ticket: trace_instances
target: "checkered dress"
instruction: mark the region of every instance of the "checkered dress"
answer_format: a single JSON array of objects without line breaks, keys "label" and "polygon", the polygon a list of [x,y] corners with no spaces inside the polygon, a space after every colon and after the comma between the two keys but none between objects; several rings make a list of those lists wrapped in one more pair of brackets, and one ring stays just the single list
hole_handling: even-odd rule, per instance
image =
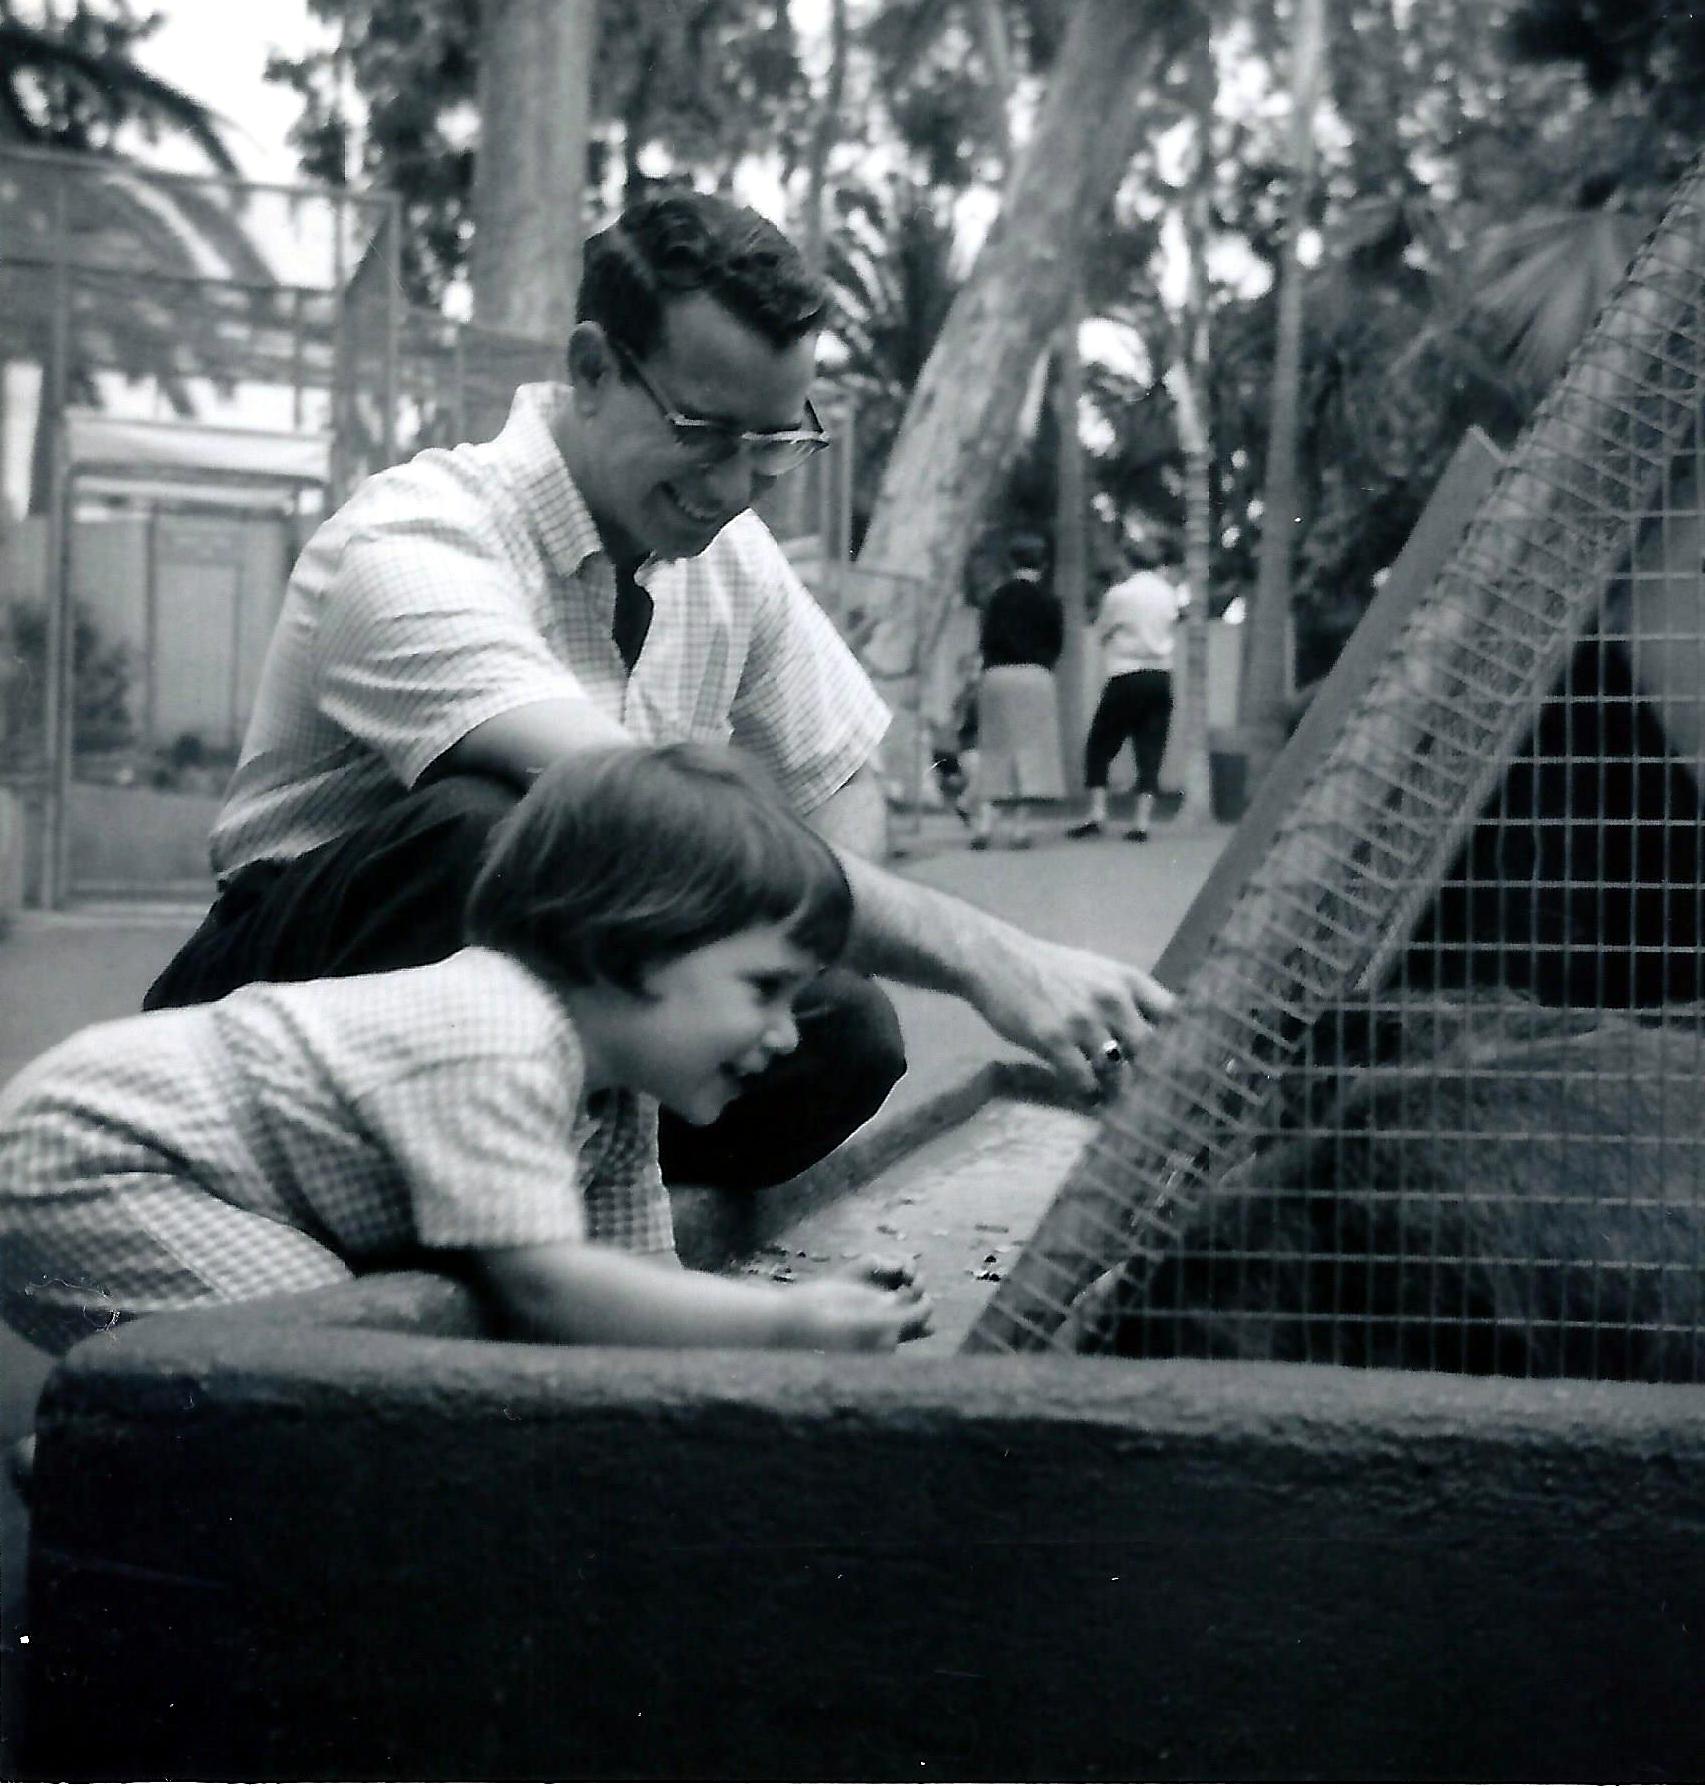
[{"label": "checkered dress", "polygon": [[151,1311],[324,1287],[424,1249],[472,1249],[584,1240],[646,1253],[672,1250],[671,1211],[656,1159],[656,1102],[623,1091],[583,1098],[584,1061],[570,1018],[542,982],[502,954],[474,947],[432,966],[323,982],[245,987],[212,1005],[146,1015],[89,1028],[33,1063],[0,1096],[0,1315],[24,1337],[56,1354],[93,1331]]},{"label": "checkered dress", "polygon": [[565,387],[523,386],[504,429],[492,442],[431,451],[371,479],[313,535],[294,570],[261,679],[242,758],[211,844],[213,866],[221,881],[257,859],[289,860],[382,814],[439,757],[481,723],[535,701],[580,699],[643,743],[731,740],[756,757],[797,812],[811,813],[869,760],[888,723],[888,710],[755,514],[740,515],[697,558],[648,562],[638,573],[655,605],[649,635],[630,678],[613,643],[614,571],[550,430]]}]

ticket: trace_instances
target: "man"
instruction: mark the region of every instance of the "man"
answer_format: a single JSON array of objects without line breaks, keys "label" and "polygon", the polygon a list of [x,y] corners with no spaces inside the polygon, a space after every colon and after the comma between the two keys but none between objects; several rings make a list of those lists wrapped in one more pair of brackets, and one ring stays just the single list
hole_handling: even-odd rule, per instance
[{"label": "man", "polygon": [[206,921],[149,993],[150,1006],[206,1001],[244,982],[356,973],[436,960],[460,947],[462,907],[488,830],[546,764],[613,740],[728,739],[757,758],[783,795],[842,855],[857,906],[848,967],[827,975],[800,1009],[801,1045],[704,1130],[667,1122],[660,1142],[668,1178],[736,1188],[775,1183],[823,1156],[874,1111],[905,1067],[893,1008],[865,976],[879,973],[967,998],[1000,1033],[1045,1055],[1080,1091],[1094,1088],[1097,1068],[1131,1048],[1171,997],[1136,969],[1046,943],[877,867],[886,815],[872,759],[889,717],[864,675],[749,506],[824,440],[807,396],[826,295],[785,237],[753,213],[703,194],[675,192],[639,203],[588,242],[565,384],[524,387],[494,441],[427,453],[373,477],[310,539],[291,578],[238,768],[211,842],[220,895]]},{"label": "man", "polygon": [[1128,740],[1132,747],[1136,771],[1134,820],[1124,837],[1135,842],[1147,841],[1173,707],[1172,669],[1176,624],[1187,600],[1156,554],[1147,551],[1137,554],[1133,573],[1106,591],[1095,625],[1104,682],[1089,728],[1085,748],[1085,780],[1090,809],[1085,821],[1066,829],[1068,839],[1100,837],[1107,819],[1107,785],[1111,763]]}]

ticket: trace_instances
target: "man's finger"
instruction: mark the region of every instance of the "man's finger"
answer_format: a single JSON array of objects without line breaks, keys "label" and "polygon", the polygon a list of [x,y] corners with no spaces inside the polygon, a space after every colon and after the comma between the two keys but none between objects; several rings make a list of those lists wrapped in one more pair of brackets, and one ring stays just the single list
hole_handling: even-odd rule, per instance
[{"label": "man's finger", "polygon": [[1096,1046],[1083,1044],[1069,1039],[1049,1048],[1045,1057],[1078,1096],[1093,1097],[1099,1090],[1100,1083],[1094,1064]]},{"label": "man's finger", "polygon": [[1139,1010],[1150,1020],[1161,1018],[1171,1013],[1177,1005],[1177,996],[1151,976],[1139,970],[1131,970],[1131,984],[1132,996]]}]

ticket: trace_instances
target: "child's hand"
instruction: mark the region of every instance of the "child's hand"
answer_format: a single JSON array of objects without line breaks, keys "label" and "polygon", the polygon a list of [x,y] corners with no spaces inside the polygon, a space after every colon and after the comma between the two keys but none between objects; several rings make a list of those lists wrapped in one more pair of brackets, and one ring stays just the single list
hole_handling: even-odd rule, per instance
[{"label": "child's hand", "polygon": [[859,1261],[840,1274],[800,1285],[788,1292],[795,1345],[826,1351],[888,1351],[903,1342],[930,1334],[932,1308],[909,1263],[895,1259],[870,1258]]}]

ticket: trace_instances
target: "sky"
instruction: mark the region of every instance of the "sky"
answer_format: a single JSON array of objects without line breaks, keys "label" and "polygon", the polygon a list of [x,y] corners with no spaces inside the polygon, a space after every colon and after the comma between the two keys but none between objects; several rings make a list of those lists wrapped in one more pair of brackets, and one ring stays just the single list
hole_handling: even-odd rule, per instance
[{"label": "sky", "polygon": [[[298,113],[298,101],[284,86],[264,80],[264,68],[270,49],[297,56],[312,43],[323,41],[323,27],[310,18],[307,0],[155,0],[151,8],[164,22],[141,46],[136,59],[147,69],[203,101],[229,121],[228,142],[246,177],[256,180],[290,182],[302,178],[285,138]],[[206,162],[192,146],[173,147],[162,141],[147,159],[185,171],[206,171]],[[793,8],[796,24],[808,32],[824,9],[825,0],[803,0]]]},{"label": "sky", "polygon": [[[298,101],[284,86],[264,80],[264,68],[270,50],[298,56],[318,38],[305,0],[155,0],[164,23],[139,48],[136,59],[143,67],[202,101],[225,120],[227,143],[248,179],[289,182],[301,179],[295,156],[285,140],[298,112]],[[170,165],[185,171],[207,171],[206,161],[193,146],[172,144],[163,139],[146,156],[154,165]]]}]

